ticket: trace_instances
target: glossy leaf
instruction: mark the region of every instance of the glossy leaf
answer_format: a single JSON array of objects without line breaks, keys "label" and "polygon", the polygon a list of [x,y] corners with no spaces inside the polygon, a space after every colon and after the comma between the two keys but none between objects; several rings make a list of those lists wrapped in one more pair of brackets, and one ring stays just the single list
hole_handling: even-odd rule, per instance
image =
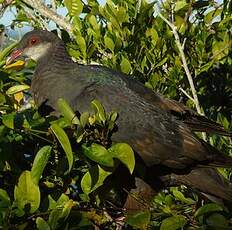
[{"label": "glossy leaf", "polygon": [[54,124],[51,125],[51,129],[59,141],[65,152],[66,156],[68,160],[69,166],[69,171],[71,170],[73,163],[73,155],[71,145],[68,138],[67,134],[65,132],[61,127],[54,123]]},{"label": "glossy leaf", "polygon": [[18,70],[18,71],[24,68],[25,62],[21,60],[19,60],[11,64],[5,66],[5,69],[8,70]]},{"label": "glossy leaf", "polygon": [[36,220],[36,225],[38,230],[50,230],[50,227],[46,221],[42,218],[41,217],[37,217]]},{"label": "glossy leaf", "polygon": [[11,205],[10,204],[10,198],[6,191],[5,190],[0,188],[0,207],[3,207]]},{"label": "glossy leaf", "polygon": [[150,223],[151,213],[149,211],[145,211],[143,212],[139,212],[133,215],[129,215],[127,216],[125,222],[126,220],[126,223],[137,229],[148,229],[149,221]]},{"label": "glossy leaf", "polygon": [[70,16],[78,15],[82,12],[83,8],[83,2],[82,4],[81,0],[64,0],[64,3],[69,12]]},{"label": "glossy leaf", "polygon": [[128,144],[124,143],[118,143],[113,145],[107,150],[111,153],[112,157],[119,159],[129,170],[132,175],[135,165],[135,160],[134,153],[132,149]]},{"label": "glossy leaf", "polygon": [[5,126],[11,129],[14,129],[14,123],[15,115],[16,115],[14,112],[9,114],[3,115],[2,116],[2,121]]},{"label": "glossy leaf", "polygon": [[106,148],[101,145],[94,143],[89,147],[88,147],[84,144],[83,146],[82,144],[83,153],[90,159],[104,166],[113,167],[114,165],[113,157],[112,156],[108,151]]},{"label": "glossy leaf", "polygon": [[34,184],[34,183],[31,176],[31,172],[29,171],[24,171],[20,176],[18,182],[18,183],[15,187],[14,191],[14,195],[15,201],[19,210],[24,210],[25,206],[25,205],[29,205],[30,210],[30,213],[34,213],[39,207],[40,203],[40,191],[38,185]]},{"label": "glossy leaf", "polygon": [[52,147],[50,146],[45,146],[41,148],[36,155],[32,166],[31,172],[31,176],[33,181],[36,185],[38,184],[43,172],[46,165],[50,156]]},{"label": "glossy leaf", "polygon": [[185,217],[181,215],[174,215],[176,216],[172,216],[167,218],[162,221],[161,225],[160,230],[174,230],[182,228],[186,225],[187,221]]},{"label": "glossy leaf", "polygon": [[127,74],[129,74],[131,70],[131,66],[130,62],[127,58],[123,57],[122,56],[122,60],[120,64],[121,70],[123,72]]},{"label": "glossy leaf", "polygon": [[105,122],[106,120],[106,114],[104,109],[102,105],[99,101],[95,99],[95,101],[94,99],[91,103],[91,105],[95,112],[97,117],[99,118],[99,121]]},{"label": "glossy leaf", "polygon": [[27,90],[31,87],[27,85],[16,85],[11,87],[5,92],[9,95],[16,94],[16,93],[21,92],[25,90]]},{"label": "glossy leaf", "polygon": [[206,204],[199,208],[195,213],[195,217],[198,217],[211,212],[223,211],[223,207],[218,204],[214,203],[208,203],[210,204]]},{"label": "glossy leaf", "polygon": [[76,115],[66,100],[62,98],[59,98],[57,102],[58,108],[61,113],[68,122],[72,124],[80,124],[80,122]]},{"label": "glossy leaf", "polygon": [[84,193],[88,194],[95,190],[102,185],[104,181],[112,172],[108,171],[106,171],[98,165],[97,165],[93,167],[86,172],[81,181],[81,187]]}]

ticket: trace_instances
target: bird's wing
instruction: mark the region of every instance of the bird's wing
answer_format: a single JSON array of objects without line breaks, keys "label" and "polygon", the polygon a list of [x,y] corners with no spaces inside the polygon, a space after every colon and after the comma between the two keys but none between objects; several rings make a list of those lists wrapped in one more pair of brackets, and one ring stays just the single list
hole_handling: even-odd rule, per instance
[{"label": "bird's wing", "polygon": [[162,97],[160,94],[156,93],[150,89],[144,87],[144,85],[137,81],[133,80],[128,77],[124,76],[126,75],[121,75],[121,76],[127,84],[128,87],[136,93],[143,97],[144,99],[150,103],[163,109],[169,112],[173,115],[178,119],[181,120],[190,127],[192,131],[206,132],[211,133],[216,133],[221,135],[228,136],[232,137],[232,132],[230,132],[224,129],[224,127],[217,123],[209,119],[204,116],[200,115],[193,110],[190,109],[183,104],[177,101]]},{"label": "bird's wing", "polygon": [[[93,99],[97,99],[102,102],[107,111],[115,111],[119,113],[119,118],[117,122],[118,126],[118,131],[112,136],[113,140],[129,143],[140,156],[148,166],[156,164],[163,164],[170,167],[177,168],[184,168],[194,164],[219,165],[225,165],[225,160],[218,151],[212,149],[208,149],[191,131],[188,126],[165,110],[145,99],[143,94],[139,93],[134,88],[128,87],[128,82],[124,78],[113,74],[110,70],[99,67],[86,68],[88,67],[80,67],[78,79],[73,73],[73,78],[79,82],[83,81],[88,82],[88,86],[85,86],[80,94],[79,92],[77,97],[73,97],[76,101],[71,102],[76,105],[75,109],[81,112],[86,111],[88,105]],[[74,95],[76,92],[74,86],[69,88],[69,94]],[[232,165],[230,157],[227,164]],[[220,162],[220,156],[222,159]]]}]

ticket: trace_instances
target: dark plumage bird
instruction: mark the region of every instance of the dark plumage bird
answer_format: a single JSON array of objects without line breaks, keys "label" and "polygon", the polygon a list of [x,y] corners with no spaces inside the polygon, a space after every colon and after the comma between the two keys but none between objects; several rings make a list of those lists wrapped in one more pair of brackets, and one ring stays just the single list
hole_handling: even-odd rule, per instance
[{"label": "dark plumage bird", "polygon": [[75,111],[83,112],[90,110],[89,105],[92,100],[97,99],[103,104],[107,111],[116,111],[119,115],[117,122],[118,130],[112,137],[112,141],[125,142],[131,145],[137,154],[146,171],[143,179],[151,186],[155,188],[155,178],[159,175],[159,182],[165,185],[182,183],[196,188],[205,193],[228,200],[232,201],[232,191],[228,182],[223,179],[213,167],[232,167],[232,158],[224,155],[214,148],[194,135],[193,131],[198,131],[213,132],[224,135],[231,136],[231,133],[227,132],[218,124],[204,117],[199,115],[178,102],[164,98],[160,95],[147,88],[142,84],[119,72],[114,71],[106,67],[90,65],[80,65],[72,61],[66,50],[63,42],[53,33],[46,31],[35,30],[24,35],[17,48],[11,55],[10,62],[23,54],[38,62],[35,70],[31,85],[31,91],[37,107],[48,107],[57,112],[57,99],[62,98],[66,99]]}]

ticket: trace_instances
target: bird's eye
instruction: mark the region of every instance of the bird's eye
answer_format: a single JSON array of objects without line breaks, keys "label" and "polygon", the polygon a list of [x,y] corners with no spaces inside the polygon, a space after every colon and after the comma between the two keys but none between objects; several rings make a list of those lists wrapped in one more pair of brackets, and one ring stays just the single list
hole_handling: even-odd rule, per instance
[{"label": "bird's eye", "polygon": [[37,43],[37,39],[35,38],[33,38],[30,40],[30,44],[33,45],[36,43]]}]

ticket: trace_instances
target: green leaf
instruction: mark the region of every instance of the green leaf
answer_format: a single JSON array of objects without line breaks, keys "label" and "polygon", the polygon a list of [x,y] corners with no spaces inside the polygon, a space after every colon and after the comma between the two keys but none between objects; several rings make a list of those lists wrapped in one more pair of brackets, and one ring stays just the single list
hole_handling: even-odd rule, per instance
[{"label": "green leaf", "polygon": [[186,0],[181,0],[183,1],[177,1],[175,4],[175,8],[174,9],[176,12],[184,8],[186,8],[184,9],[188,8],[188,2],[187,4]]},{"label": "green leaf", "polygon": [[179,229],[184,227],[187,222],[185,217],[181,215],[174,215],[176,216],[169,217],[163,220],[161,224],[160,230],[174,230]]},{"label": "green leaf", "polygon": [[2,121],[5,126],[11,129],[14,129],[14,123],[15,115],[16,115],[13,111],[13,113],[2,115]]},{"label": "green leaf", "polygon": [[131,69],[131,65],[128,59],[124,57],[123,56],[120,64],[121,71],[127,74],[129,74],[132,68]]},{"label": "green leaf", "polygon": [[113,145],[107,150],[111,153],[112,157],[119,159],[129,170],[132,175],[135,165],[135,160],[134,153],[132,149],[128,144],[124,143],[118,143]]},{"label": "green leaf", "polygon": [[36,185],[38,184],[41,177],[44,169],[47,163],[50,156],[51,151],[52,147],[50,146],[45,146],[41,148],[36,155],[34,160],[33,163],[31,171],[31,176],[33,181]]},{"label": "green leaf", "polygon": [[10,203],[10,198],[6,191],[0,188],[0,207],[8,207],[9,206],[11,202]]},{"label": "green leaf", "polygon": [[82,4],[81,0],[64,0],[64,4],[66,8],[67,8],[70,15],[70,16],[74,16],[77,15],[77,16],[82,12],[83,8],[83,2]]},{"label": "green leaf", "polygon": [[225,229],[223,230],[229,229],[227,230],[231,229],[228,225],[228,220],[226,220],[226,218],[222,215],[218,213],[213,213],[213,214],[209,216],[206,220],[207,225],[211,227],[210,229],[218,230],[219,229]]},{"label": "green leaf", "polygon": [[88,125],[89,119],[90,114],[87,112],[85,112],[81,114],[80,119],[80,123],[83,128],[86,126],[87,123]]},{"label": "green leaf", "polygon": [[76,37],[76,40],[82,54],[83,54],[83,57],[85,60],[86,56],[86,44],[85,39],[80,35],[82,34],[78,34]]},{"label": "green leaf", "polygon": [[61,113],[68,122],[72,124],[76,124],[79,125],[80,123],[80,122],[76,115],[70,106],[65,99],[61,98],[59,98],[57,102],[58,108]]},{"label": "green leaf", "polygon": [[223,211],[223,207],[218,204],[214,203],[209,203],[211,204],[206,204],[198,209],[195,213],[195,217],[198,217],[203,215],[207,213],[221,211]]},{"label": "green leaf", "polygon": [[89,19],[88,17],[89,22],[93,28],[94,30],[98,30],[99,28],[99,24],[97,22],[95,15],[90,15]]},{"label": "green leaf", "polygon": [[186,198],[183,194],[182,192],[178,191],[178,188],[174,188],[176,189],[172,189],[174,190],[172,191],[174,196],[179,200],[183,202],[184,203],[188,204],[192,204],[196,203],[193,199],[189,198]]},{"label": "green leaf", "polygon": [[102,122],[105,123],[106,119],[106,114],[104,109],[102,105],[99,101],[95,99],[95,101],[94,99],[91,103],[91,105],[95,112],[97,117],[101,123]]},{"label": "green leaf", "polygon": [[9,53],[10,55],[10,53],[13,49],[14,48],[15,48],[18,43],[19,42],[16,42],[12,44],[7,47],[3,50],[1,50],[0,55],[0,62],[2,62]]},{"label": "green leaf", "polygon": [[114,52],[114,49],[115,45],[112,39],[106,35],[104,37],[104,43],[106,47],[107,48],[112,52]]},{"label": "green leaf", "polygon": [[101,145],[94,143],[89,147],[88,147],[84,144],[82,145],[83,153],[90,159],[100,164],[105,166],[112,167],[114,166],[114,161],[112,156],[108,151],[106,148]]},{"label": "green leaf", "polygon": [[127,216],[125,222],[126,220],[126,223],[137,229],[148,229],[148,226],[150,222],[151,214],[149,211],[143,211],[145,212],[141,212],[134,214],[136,215],[129,215]]},{"label": "green leaf", "polygon": [[40,192],[39,187],[35,184],[34,183],[31,176],[31,172],[29,171],[25,171],[20,175],[18,183],[15,187],[14,191],[14,195],[15,201],[19,210],[24,210],[25,206],[26,205],[30,205],[30,213],[34,213],[39,207],[40,203]]},{"label": "green leaf", "polygon": [[59,141],[65,152],[66,156],[68,160],[69,166],[69,171],[71,170],[73,163],[73,155],[71,145],[69,141],[69,139],[67,135],[63,129],[55,123],[51,125],[51,128],[53,132]]},{"label": "green leaf", "polygon": [[15,94],[22,91],[27,90],[31,87],[30,86],[23,84],[25,85],[16,85],[9,88],[6,92],[7,95],[10,95]]},{"label": "green leaf", "polygon": [[36,220],[36,225],[38,230],[50,230],[50,227],[46,221],[42,218],[41,217],[37,217]]},{"label": "green leaf", "polygon": [[81,181],[81,187],[84,193],[87,194],[88,194],[95,190],[102,185],[104,181],[112,172],[108,171],[106,171],[99,166],[100,165],[96,165],[90,169],[88,170],[90,171],[86,172]]}]

